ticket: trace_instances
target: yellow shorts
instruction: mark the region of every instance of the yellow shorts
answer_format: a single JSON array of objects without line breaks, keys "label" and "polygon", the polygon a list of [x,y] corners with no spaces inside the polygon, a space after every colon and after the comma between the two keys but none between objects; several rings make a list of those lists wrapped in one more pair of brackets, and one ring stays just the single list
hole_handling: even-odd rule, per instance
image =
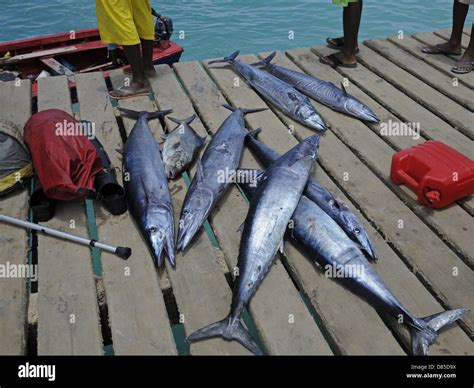
[{"label": "yellow shorts", "polygon": [[154,40],[154,19],[151,12],[150,0],[96,0],[96,8],[98,24],[102,42],[105,44],[132,45],[140,44],[140,39],[147,40]]}]

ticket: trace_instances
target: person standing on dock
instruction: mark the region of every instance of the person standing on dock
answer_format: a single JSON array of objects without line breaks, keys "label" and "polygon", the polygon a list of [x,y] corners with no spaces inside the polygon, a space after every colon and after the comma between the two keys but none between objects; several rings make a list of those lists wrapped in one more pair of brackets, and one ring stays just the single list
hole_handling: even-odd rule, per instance
[{"label": "person standing on dock", "polygon": [[[474,5],[474,0],[455,0],[453,6],[453,26],[450,38],[447,43],[441,43],[434,46],[425,47],[422,49],[422,53],[431,54],[461,55],[462,51],[461,43],[463,33],[464,25],[469,9],[469,5]],[[453,72],[459,74],[465,74],[469,73],[473,70],[474,56],[474,23],[472,27],[470,43],[463,56],[451,70]]]},{"label": "person standing on dock", "polygon": [[356,55],[359,51],[358,44],[358,36],[362,13],[363,0],[333,0],[334,4],[344,6],[343,15],[343,24],[344,36],[337,38],[327,38],[326,41],[329,47],[342,51],[321,58],[320,61],[325,64],[335,67],[344,67],[355,68],[357,65],[357,60]]},{"label": "person standing on dock", "polygon": [[153,63],[153,47],[155,35],[153,18],[150,0],[96,0],[96,8],[98,24],[102,42],[109,45],[114,44],[122,46],[131,68],[132,81],[125,85],[110,92],[111,97],[118,99],[128,98],[133,96],[146,95],[152,91],[148,78],[156,77],[156,72]]}]

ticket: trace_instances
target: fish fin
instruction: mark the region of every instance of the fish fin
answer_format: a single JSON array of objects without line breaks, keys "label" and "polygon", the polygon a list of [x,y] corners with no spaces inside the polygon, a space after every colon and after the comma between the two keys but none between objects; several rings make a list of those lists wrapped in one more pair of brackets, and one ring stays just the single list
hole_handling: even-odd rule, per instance
[{"label": "fish fin", "polygon": [[341,83],[341,88],[345,97],[349,96],[348,95],[348,93],[342,81]]},{"label": "fish fin", "polygon": [[281,241],[278,249],[281,254],[284,254],[284,240],[282,239]]},{"label": "fish fin", "polygon": [[258,134],[262,131],[262,128],[257,128],[257,129],[249,131],[246,135],[247,136],[254,138],[256,138]]},{"label": "fish fin", "polygon": [[115,149],[115,151],[121,155],[123,155],[124,151],[123,148],[121,149]]},{"label": "fish fin", "polygon": [[169,110],[152,112],[141,111],[141,112],[124,108],[118,108],[120,112],[124,114],[125,116],[138,120],[141,116],[146,115],[147,120],[157,119],[166,115],[173,112],[173,110]]},{"label": "fish fin", "polygon": [[204,136],[202,137],[197,135],[198,140],[199,144],[199,147],[201,147],[207,142],[209,138],[208,136]]},{"label": "fish fin", "polygon": [[197,181],[200,181],[204,179],[204,172],[201,159],[200,161],[199,159],[196,164],[197,169],[196,172],[196,177]]},{"label": "fish fin", "polygon": [[209,65],[216,63],[222,63],[231,62],[235,60],[238,56],[240,53],[240,51],[235,51],[230,55],[221,59],[215,60],[208,62],[208,66]]},{"label": "fish fin", "polygon": [[179,125],[186,124],[190,124],[196,119],[197,115],[195,114],[193,114],[193,115],[185,119],[178,119],[170,117],[168,117],[169,120]]},{"label": "fish fin", "polygon": [[228,104],[223,104],[222,106],[227,109],[233,112],[234,112],[239,109],[243,112],[244,115],[254,113],[261,112],[267,110],[268,108],[247,109],[241,108],[237,108]]},{"label": "fish fin", "polygon": [[276,54],[276,51],[270,54],[270,55],[258,62],[251,64],[251,66],[263,66],[265,67],[271,64],[271,61],[275,58]]},{"label": "fish fin", "polygon": [[224,320],[214,323],[196,331],[187,337],[186,340],[191,343],[204,340],[206,339],[220,337],[228,341],[236,340],[255,355],[264,355],[257,342],[253,339],[248,331],[238,319],[237,320],[227,317]]},{"label": "fish fin", "polygon": [[442,312],[423,318],[419,318],[417,322],[421,323],[422,328],[414,327],[410,327],[412,338],[412,349],[413,355],[428,355],[429,346],[435,342],[438,336],[438,332],[443,328],[455,322],[466,314],[470,312],[468,309],[462,308]]},{"label": "fish fin", "polygon": [[237,228],[236,232],[242,234],[244,227],[245,222],[246,221],[242,222],[238,228]]},{"label": "fish fin", "polygon": [[160,137],[163,141],[167,141],[166,140],[168,136],[167,134],[161,134]]}]

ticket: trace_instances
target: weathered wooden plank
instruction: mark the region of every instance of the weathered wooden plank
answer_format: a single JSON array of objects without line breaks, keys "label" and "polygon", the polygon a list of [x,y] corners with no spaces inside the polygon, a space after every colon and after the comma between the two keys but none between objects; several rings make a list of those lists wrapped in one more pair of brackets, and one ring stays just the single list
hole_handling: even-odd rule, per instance
[{"label": "weathered wooden plank", "polygon": [[[398,194],[409,207],[424,220],[437,230],[440,235],[444,236],[455,249],[461,253],[463,257],[470,266],[474,267],[474,241],[471,245],[469,237],[473,232],[472,217],[460,207],[455,205],[441,210],[435,211],[418,204],[415,195],[404,186],[397,186],[392,183],[390,178],[391,158],[394,151],[382,140],[387,136],[378,137],[361,122],[342,115],[335,115],[328,109],[324,107],[320,111],[332,119],[334,131],[363,160],[367,163],[370,167],[394,192]],[[313,75],[336,83],[340,76],[336,71],[320,63],[313,54],[303,49],[291,50],[289,54],[297,64],[302,64],[304,70]],[[371,100],[366,98],[355,86],[351,85],[351,92],[355,92],[357,98],[371,106],[373,105]],[[390,136],[391,143],[398,149],[406,146],[405,142],[399,142],[399,136]],[[423,142],[423,139],[418,139],[413,143],[418,144]],[[382,120],[387,115],[381,115]],[[382,125],[386,124],[382,121]]]},{"label": "weathered wooden plank", "polygon": [[[103,355],[102,341],[99,323],[97,298],[89,248],[77,245],[43,236],[38,236],[38,261],[39,275],[38,306],[38,355]],[[52,108],[61,109],[72,114],[70,95],[66,76],[38,79],[38,109],[41,111]],[[87,236],[86,220],[83,200],[69,203],[62,203],[57,206],[54,219],[45,224],[50,227],[81,236]]]},{"label": "weathered wooden plank", "polygon": [[[451,35],[451,28],[445,28],[447,29],[437,30],[439,31],[434,31],[433,34],[439,37],[443,38],[443,40],[449,40]],[[467,48],[469,44],[470,37],[467,33],[463,33],[461,41],[461,45],[463,49]]]},{"label": "weathered wooden plank", "polygon": [[[392,112],[405,123],[409,123],[420,126],[420,131],[424,138],[442,141],[463,153],[470,158],[474,158],[474,150],[469,139],[440,118],[421,105],[414,102],[411,98],[376,74],[359,64],[356,69],[339,68],[338,72],[349,79],[367,94],[383,105],[388,110]],[[471,215],[474,214],[474,199],[470,198],[460,202],[469,210]],[[316,47],[312,49],[319,56],[326,55],[333,50],[323,47]],[[407,140],[405,136],[397,136],[399,141]],[[404,145],[403,148],[410,145]]]},{"label": "weathered wooden plank", "polygon": [[367,47],[361,45],[358,57],[360,62],[374,72],[403,91],[405,93],[417,101],[417,102],[441,117],[471,139],[474,139],[474,131],[470,124],[473,120],[474,113],[470,112],[457,103],[453,101],[448,97],[437,91],[425,83],[373,51]]},{"label": "weathered wooden plank", "polygon": [[421,60],[409,54],[389,41],[385,40],[368,40],[363,43],[392,62],[432,87],[444,94],[448,96],[453,100],[472,111],[474,110],[473,92],[472,89],[462,84],[457,84],[454,80],[455,76],[449,76],[442,72],[427,65]]},{"label": "weathered wooden plank", "polygon": [[[271,354],[332,354],[326,342],[300,297],[297,291],[282,264],[277,262],[265,279],[251,303],[250,309],[253,319],[267,350]],[[237,265],[238,251],[240,243],[240,234],[237,230],[247,214],[248,208],[237,188],[233,187],[229,194],[220,202],[211,217],[211,225],[214,229],[229,268],[233,268]],[[202,87],[198,92],[187,82],[183,83],[186,89],[191,90],[190,94],[202,101],[206,101],[206,104],[199,103],[199,112],[211,134],[215,133],[221,122],[231,113],[219,105],[225,101],[222,96],[211,91],[208,86],[212,82],[202,68],[195,62],[182,65],[187,69],[195,66],[202,71],[198,74],[202,77],[196,81]],[[193,105],[178,83],[173,73],[168,67],[163,66],[159,68],[160,78],[154,91],[160,108],[166,108],[175,107],[175,116],[186,117],[194,112]],[[209,115],[213,115],[213,120],[220,122],[215,126],[210,126],[205,119]],[[195,128],[203,135],[207,134],[203,126],[199,125]],[[290,316],[294,316],[294,322],[289,324]],[[176,65],[180,73],[182,69],[181,65]],[[190,73],[196,76],[196,71]],[[248,105],[253,105],[251,100]],[[189,71],[185,70],[186,76]]]},{"label": "weathered wooden plank", "polygon": [[[100,204],[94,203],[99,238],[113,245],[123,245],[132,248],[133,255],[126,263],[108,252],[101,252],[104,283],[114,351],[115,355],[176,355],[177,351],[163,297],[150,255],[128,212],[120,216],[112,216]],[[102,73],[76,74],[76,81],[81,119],[92,121],[96,130],[95,135],[107,151],[113,165],[116,169],[118,181],[122,183],[121,158],[116,150],[122,148],[122,140]]]},{"label": "weathered wooden plank", "polygon": [[[176,300],[187,334],[191,333],[213,322],[223,319],[227,315],[231,299],[231,292],[223,272],[219,266],[216,255],[205,233],[201,230],[186,252],[177,255],[177,266],[176,271],[167,266]],[[218,355],[249,354],[249,352],[236,342],[228,342],[216,339],[191,344],[191,354],[198,355]],[[172,183],[174,188],[172,196],[176,224],[178,222],[187,186],[182,178]],[[119,105],[129,109],[139,110],[156,111],[158,107],[148,98],[142,97],[121,101]],[[154,119],[149,124],[158,142],[162,142],[160,136],[163,132],[158,122]],[[112,72],[112,81],[115,86],[120,85],[124,77],[118,72]],[[123,117],[124,123],[128,134],[136,121]],[[156,82],[160,83],[159,77]]]},{"label": "weathered wooden plank", "polygon": [[[472,309],[474,298],[473,274],[470,268],[433,233],[424,222],[419,219],[386,185],[382,184],[379,179],[365,164],[360,161],[341,140],[336,137],[332,131],[328,131],[320,148],[319,160],[322,165],[353,200],[357,202],[366,215],[377,227],[392,245],[402,256],[405,262],[418,276],[443,305],[453,308],[464,306]],[[344,128],[348,132],[358,121],[351,120],[350,125],[342,122],[342,116],[325,113],[322,105],[319,110],[332,127]],[[296,133],[300,138],[314,132],[307,129],[285,117],[284,121],[286,125],[293,125]],[[461,323],[466,332],[472,337],[474,318],[469,314]],[[361,137],[367,140],[365,149],[368,153],[373,144],[371,137]],[[399,227],[401,220],[404,227]]]},{"label": "weathered wooden plank", "polygon": [[471,73],[460,76],[451,72],[451,68],[455,65],[456,61],[455,56],[440,55],[426,54],[421,51],[423,47],[435,45],[438,41],[433,34],[422,33],[424,34],[416,34],[411,37],[405,37],[402,39],[398,39],[398,37],[387,37],[388,40],[405,50],[412,55],[424,61],[452,78],[456,78],[458,82],[471,88],[474,88],[474,74]]},{"label": "weathered wooden plank", "polygon": [[[12,278],[3,276],[0,280],[0,355],[21,355],[25,353],[26,341],[27,309],[27,279],[20,277]],[[31,114],[31,81],[23,80],[18,84],[14,82],[5,82],[0,84],[0,119],[10,121],[22,129]],[[0,265],[4,266],[8,264],[18,266],[27,264],[28,236],[26,230],[0,223]],[[0,213],[21,219],[27,219],[28,213],[28,194],[27,190],[16,192],[5,198],[0,199]]]},{"label": "weathered wooden plank", "polygon": [[[314,270],[305,272],[305,280],[300,279],[300,283],[304,285],[311,284],[311,287],[317,287],[320,291],[319,295],[331,295],[335,305],[325,304],[319,308],[319,301],[310,294],[311,300],[337,348],[339,353],[348,354],[399,354],[401,350],[374,311],[361,301],[345,290],[330,282],[320,282],[321,276]],[[179,74],[190,93],[191,97],[204,118],[210,117],[211,120],[217,114],[205,106],[218,107],[221,97],[212,91],[215,87],[213,83],[204,84],[204,70],[195,64],[181,64],[176,67]],[[274,129],[274,125],[281,126],[281,124],[270,111],[247,116],[247,122],[252,129],[263,127],[260,138],[280,152],[284,152],[297,143],[296,141],[287,131]],[[260,107],[265,106],[264,102],[258,100],[254,94],[242,81],[239,87],[232,89],[235,75],[228,69],[220,67],[211,71],[214,77],[220,84],[225,85],[225,93],[234,105],[250,106],[248,102],[253,93],[252,107]],[[292,251],[288,258],[292,266],[297,266],[301,263],[305,263],[306,259],[297,251]],[[351,310],[354,318],[349,325],[346,320],[340,318],[340,311]],[[255,165],[251,158],[244,158],[243,165],[247,167]],[[368,317],[366,326],[351,323],[364,321],[364,317]],[[373,332],[375,337],[370,338],[366,333]],[[209,103],[214,95],[215,104]],[[207,89],[209,93],[201,93]],[[285,250],[291,249],[287,245]],[[381,342],[385,346],[380,346]]]}]

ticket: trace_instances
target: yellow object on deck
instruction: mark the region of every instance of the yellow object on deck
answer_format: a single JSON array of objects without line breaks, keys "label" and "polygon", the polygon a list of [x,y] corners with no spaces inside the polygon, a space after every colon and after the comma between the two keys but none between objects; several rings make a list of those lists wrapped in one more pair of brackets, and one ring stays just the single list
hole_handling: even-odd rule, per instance
[{"label": "yellow object on deck", "polygon": [[98,23],[101,39],[104,44],[135,45],[140,43],[140,39],[147,40],[154,40],[154,20],[152,14],[150,0],[96,0],[96,8]]}]

